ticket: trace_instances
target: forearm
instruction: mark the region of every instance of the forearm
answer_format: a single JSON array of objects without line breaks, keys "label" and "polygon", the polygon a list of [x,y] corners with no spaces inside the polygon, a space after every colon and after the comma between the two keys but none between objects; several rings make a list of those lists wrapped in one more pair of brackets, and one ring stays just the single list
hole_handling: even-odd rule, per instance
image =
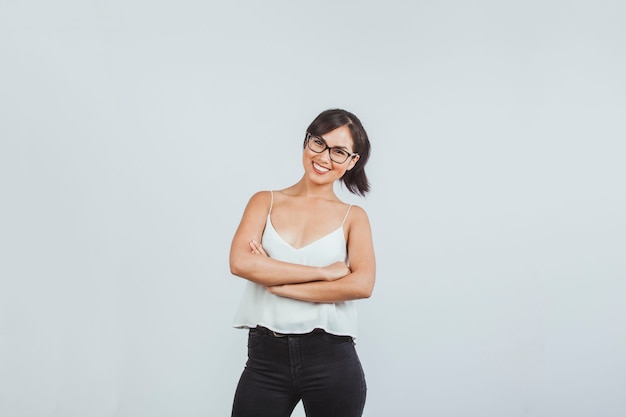
[{"label": "forearm", "polygon": [[342,278],[334,281],[322,281],[280,285],[267,288],[269,291],[276,295],[303,301],[323,303],[332,303],[359,299],[368,298],[371,296],[374,284],[374,278],[373,274],[358,273],[352,273]]},{"label": "forearm", "polygon": [[265,286],[273,286],[287,284],[293,284],[310,283],[327,279],[325,271],[323,268],[290,263],[276,260],[265,256],[261,256],[249,253],[244,253],[237,256],[231,256],[230,269],[233,274],[240,277]]}]

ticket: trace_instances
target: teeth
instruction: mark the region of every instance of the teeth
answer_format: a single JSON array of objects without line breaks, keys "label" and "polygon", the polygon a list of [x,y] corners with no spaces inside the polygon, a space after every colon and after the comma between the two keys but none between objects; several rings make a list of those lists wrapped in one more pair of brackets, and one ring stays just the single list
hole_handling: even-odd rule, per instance
[{"label": "teeth", "polygon": [[329,172],[329,169],[321,166],[318,164],[314,162],[314,167],[318,170],[327,172],[328,170]]}]

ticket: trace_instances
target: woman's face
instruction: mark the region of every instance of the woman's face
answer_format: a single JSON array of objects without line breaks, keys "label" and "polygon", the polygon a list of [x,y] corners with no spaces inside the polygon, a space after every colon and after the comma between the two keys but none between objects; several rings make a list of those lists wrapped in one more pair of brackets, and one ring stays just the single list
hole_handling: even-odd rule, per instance
[{"label": "woman's face", "polygon": [[[332,183],[343,176],[345,172],[353,168],[359,157],[358,155],[354,157],[349,157],[344,163],[337,163],[330,158],[329,149],[327,149],[319,153],[314,152],[307,144],[304,149],[303,156],[303,163],[306,174],[314,183],[321,184]],[[319,136],[329,148],[339,148],[346,151],[350,154],[354,153],[353,142],[350,130],[347,126],[342,126],[323,135]],[[310,140],[317,140],[314,137]],[[332,159],[338,159],[336,156]],[[318,147],[321,143],[317,143]]]}]

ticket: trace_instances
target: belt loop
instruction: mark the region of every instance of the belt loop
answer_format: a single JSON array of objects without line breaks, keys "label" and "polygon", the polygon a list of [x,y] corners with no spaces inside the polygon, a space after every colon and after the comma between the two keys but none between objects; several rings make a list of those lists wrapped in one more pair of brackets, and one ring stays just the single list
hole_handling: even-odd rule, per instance
[{"label": "belt loop", "polygon": [[288,336],[289,335],[278,333],[266,327],[262,326],[257,326],[256,328],[260,331],[269,336],[280,338]]}]

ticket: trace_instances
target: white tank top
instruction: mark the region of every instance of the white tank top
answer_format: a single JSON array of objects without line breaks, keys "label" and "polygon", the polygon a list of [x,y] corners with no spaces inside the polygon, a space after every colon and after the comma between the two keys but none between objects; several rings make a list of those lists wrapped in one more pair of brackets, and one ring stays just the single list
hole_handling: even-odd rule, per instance
[{"label": "white tank top", "polygon": [[[357,337],[357,313],[354,301],[331,303],[318,303],[296,300],[271,294],[264,286],[248,281],[234,320],[233,326],[239,328],[252,328],[261,325],[279,333],[307,333],[319,328],[336,335]],[[342,222],[337,229],[301,248],[295,248],[285,241],[274,228],[271,221],[271,211],[273,203],[273,193],[262,239],[262,246],[271,258],[286,262],[314,266],[326,266],[339,261],[347,262],[347,250],[343,227],[351,207],[350,205]]]}]

